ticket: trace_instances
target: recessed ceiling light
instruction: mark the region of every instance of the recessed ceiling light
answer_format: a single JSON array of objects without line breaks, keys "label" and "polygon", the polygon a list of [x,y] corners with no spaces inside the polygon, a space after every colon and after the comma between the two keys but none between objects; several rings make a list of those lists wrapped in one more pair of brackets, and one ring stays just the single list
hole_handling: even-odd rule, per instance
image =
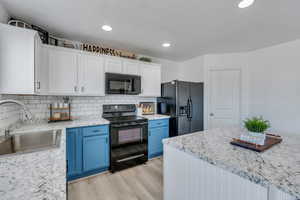
[{"label": "recessed ceiling light", "polygon": [[108,25],[103,25],[102,28],[104,31],[112,31],[112,27]]},{"label": "recessed ceiling light", "polygon": [[239,8],[246,8],[252,5],[255,1],[256,0],[242,0],[238,5]]},{"label": "recessed ceiling light", "polygon": [[167,43],[163,43],[162,46],[165,47],[170,47],[171,45],[172,44],[165,42]]}]

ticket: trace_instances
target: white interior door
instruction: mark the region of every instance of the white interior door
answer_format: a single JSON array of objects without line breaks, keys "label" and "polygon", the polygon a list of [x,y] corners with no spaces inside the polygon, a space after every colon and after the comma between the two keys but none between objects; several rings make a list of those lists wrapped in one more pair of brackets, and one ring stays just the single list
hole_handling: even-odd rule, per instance
[{"label": "white interior door", "polygon": [[210,95],[209,104],[209,113],[208,120],[209,128],[216,128],[232,126],[240,124],[240,100],[241,78],[241,74],[240,70],[210,70],[210,84],[209,91]]}]

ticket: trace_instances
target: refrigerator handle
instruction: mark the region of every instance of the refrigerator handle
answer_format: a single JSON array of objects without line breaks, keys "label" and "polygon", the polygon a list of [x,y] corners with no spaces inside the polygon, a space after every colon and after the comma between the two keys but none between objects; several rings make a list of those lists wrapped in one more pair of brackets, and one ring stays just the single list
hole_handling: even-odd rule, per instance
[{"label": "refrigerator handle", "polygon": [[190,116],[190,100],[188,97],[187,104],[187,112],[186,110],[187,114],[186,112],[187,115],[188,120]]},{"label": "refrigerator handle", "polygon": [[187,108],[188,107],[187,117],[190,121],[191,117],[191,100],[192,99],[188,98],[188,104]]},{"label": "refrigerator handle", "polygon": [[194,117],[193,116],[193,103],[191,97],[190,99],[190,118]]}]

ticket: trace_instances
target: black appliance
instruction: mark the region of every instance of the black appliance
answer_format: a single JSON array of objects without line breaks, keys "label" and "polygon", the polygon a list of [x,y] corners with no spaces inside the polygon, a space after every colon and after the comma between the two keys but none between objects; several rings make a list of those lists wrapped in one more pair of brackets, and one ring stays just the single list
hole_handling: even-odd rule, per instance
[{"label": "black appliance", "polygon": [[103,118],[107,119],[110,123],[110,168],[111,172],[113,172],[128,168],[140,164],[145,163],[148,159],[148,120],[142,117],[136,116],[136,106],[133,104],[122,104],[120,105],[103,105]]},{"label": "black appliance", "polygon": [[157,110],[159,114],[166,114],[171,116],[170,121],[170,136],[176,136],[199,131],[203,131],[203,90],[204,84],[202,83],[187,82],[175,80],[171,82],[165,83],[162,84],[162,97],[157,99]]},{"label": "black appliance", "polygon": [[140,76],[132,75],[120,74],[110,73],[106,73],[105,76],[105,80],[106,94],[120,94],[133,95],[137,95],[141,93],[141,78]]}]

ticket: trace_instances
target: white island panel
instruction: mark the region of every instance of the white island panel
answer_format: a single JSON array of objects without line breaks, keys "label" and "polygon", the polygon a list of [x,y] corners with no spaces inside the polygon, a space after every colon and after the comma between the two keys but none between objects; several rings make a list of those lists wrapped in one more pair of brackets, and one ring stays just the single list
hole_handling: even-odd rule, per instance
[{"label": "white island panel", "polygon": [[164,200],[218,200],[254,200],[268,200],[268,189],[244,179],[237,175],[231,173],[215,166],[175,148],[165,145],[164,148]]}]

